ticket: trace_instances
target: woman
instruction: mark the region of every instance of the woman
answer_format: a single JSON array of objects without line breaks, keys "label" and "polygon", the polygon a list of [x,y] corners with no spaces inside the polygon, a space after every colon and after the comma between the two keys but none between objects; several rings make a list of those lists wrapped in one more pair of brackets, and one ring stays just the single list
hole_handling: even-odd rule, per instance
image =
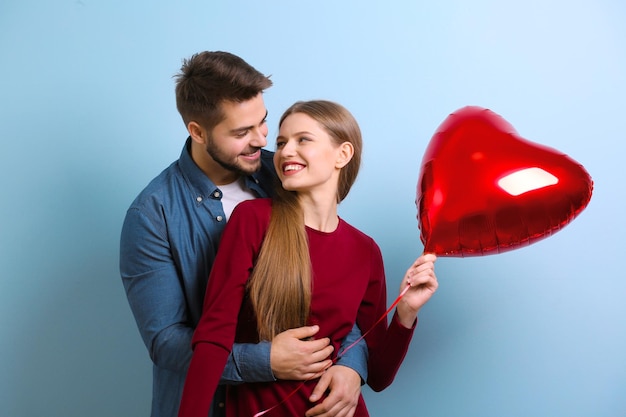
[{"label": "woman", "polygon": [[[368,383],[373,390],[380,391],[391,383],[407,351],[419,310],[437,289],[433,255],[423,255],[409,268],[401,283],[401,290],[410,287],[399,303],[389,325],[386,319],[378,321],[386,312],[386,287],[382,257],[379,248],[373,240],[341,219],[337,213],[337,206],[347,195],[358,174],[362,146],[360,129],[351,114],[340,105],[327,101],[296,102],[281,117],[273,162],[281,182],[274,199],[257,199],[240,203],[233,212],[224,232],[207,289],[203,314],[193,338],[194,353],[186,381],[179,417],[207,417],[211,399],[234,341],[242,343],[269,340],[284,330],[305,325],[319,325],[318,337],[329,337],[336,350],[356,321],[363,332],[370,352],[368,364]],[[274,382],[237,385],[229,387],[226,406],[227,416],[251,416],[276,406],[267,414],[271,416],[302,416],[311,405],[308,399],[317,381],[304,382],[279,380]],[[361,396],[355,416],[369,416]]]}]

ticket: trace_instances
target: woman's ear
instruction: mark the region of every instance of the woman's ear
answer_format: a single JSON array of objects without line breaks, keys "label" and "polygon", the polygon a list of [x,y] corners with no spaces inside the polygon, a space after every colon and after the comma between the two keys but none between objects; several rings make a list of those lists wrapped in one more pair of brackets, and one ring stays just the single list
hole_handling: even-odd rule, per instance
[{"label": "woman's ear", "polygon": [[349,142],[344,142],[339,146],[339,150],[338,157],[336,163],[336,168],[342,168],[348,164],[352,158],[354,154],[354,149],[353,145]]},{"label": "woman's ear", "polygon": [[202,145],[206,144],[207,134],[205,129],[198,123],[194,121],[190,121],[187,126],[187,129],[192,140],[197,143]]}]

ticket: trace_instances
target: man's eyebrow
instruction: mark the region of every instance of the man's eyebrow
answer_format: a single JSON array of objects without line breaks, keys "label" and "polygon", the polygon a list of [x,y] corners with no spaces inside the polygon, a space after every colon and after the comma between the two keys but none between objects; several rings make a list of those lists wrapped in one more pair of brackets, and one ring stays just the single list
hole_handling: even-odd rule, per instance
[{"label": "man's eyebrow", "polygon": [[[243,133],[244,132],[253,128],[254,126],[252,125],[250,126],[246,126],[237,128],[230,130],[231,134]],[[261,124],[265,122],[267,118],[268,114],[268,110],[266,110],[266,112],[263,118],[259,124]]]}]

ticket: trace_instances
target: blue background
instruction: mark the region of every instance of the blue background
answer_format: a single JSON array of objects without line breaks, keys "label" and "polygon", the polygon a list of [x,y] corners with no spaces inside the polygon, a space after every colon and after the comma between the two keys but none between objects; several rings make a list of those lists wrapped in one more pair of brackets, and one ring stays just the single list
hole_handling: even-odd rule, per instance
[{"label": "blue background", "polygon": [[326,98],[344,103],[360,121],[366,143],[362,173],[340,214],[377,239],[386,261],[391,302],[407,265],[421,252],[414,202],[416,181],[423,152],[434,131],[450,112],[467,105],[485,106],[507,119],[524,138],[561,150],[585,166],[595,181],[594,195],[587,209],[561,232],[532,246],[500,255],[464,259],[440,258],[437,265],[440,289],[422,313],[411,350],[394,384],[382,393],[365,392],[372,416],[569,416],[618,417],[626,414],[626,282],[623,270],[625,180],[626,8],[621,1],[579,0],[359,2],[322,0],[313,2],[264,1],[63,1],[5,0],[0,3],[0,397],[0,415],[9,417],[148,416],[152,375],[149,360],[126,301],[118,271],[118,238],[125,210],[137,193],[178,155],[187,134],[174,106],[174,76],[184,58],[203,50],[227,50],[240,55],[258,69],[272,75],[275,86],[265,94],[272,142],[280,113],[296,99]]}]

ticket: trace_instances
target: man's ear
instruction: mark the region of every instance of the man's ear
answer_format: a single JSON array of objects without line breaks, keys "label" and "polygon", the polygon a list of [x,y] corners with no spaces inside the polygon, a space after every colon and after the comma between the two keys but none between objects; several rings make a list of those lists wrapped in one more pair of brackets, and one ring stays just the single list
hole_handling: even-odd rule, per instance
[{"label": "man's ear", "polygon": [[338,157],[336,163],[336,168],[342,168],[349,163],[352,158],[354,154],[354,149],[353,145],[349,142],[343,142],[339,148],[339,152]]},{"label": "man's ear", "polygon": [[187,126],[187,129],[192,140],[197,143],[202,145],[206,144],[207,136],[206,130],[198,123],[194,121],[190,121]]}]

